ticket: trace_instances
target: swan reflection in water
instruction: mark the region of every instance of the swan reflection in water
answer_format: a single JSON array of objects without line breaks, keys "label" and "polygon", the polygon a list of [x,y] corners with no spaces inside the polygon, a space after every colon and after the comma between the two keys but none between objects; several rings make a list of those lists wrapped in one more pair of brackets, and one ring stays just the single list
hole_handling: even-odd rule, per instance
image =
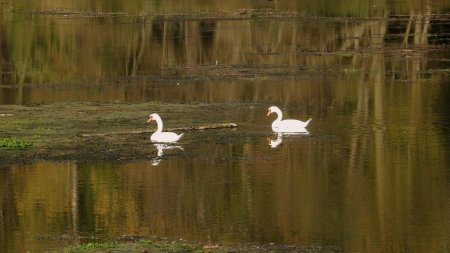
[{"label": "swan reflection in water", "polygon": [[151,159],[151,164],[154,166],[158,166],[161,161],[164,157],[164,151],[167,150],[174,149],[178,149],[182,151],[184,151],[183,147],[182,147],[178,145],[173,145],[162,143],[158,143],[154,144],[154,146],[157,150],[157,156]]},{"label": "swan reflection in water", "polygon": [[294,133],[282,133],[280,132],[276,133],[277,137],[278,138],[274,139],[267,138],[269,145],[272,148],[276,148],[282,143],[283,137],[283,136],[287,137],[289,136],[293,136],[308,135],[309,133],[307,130],[306,132]]}]

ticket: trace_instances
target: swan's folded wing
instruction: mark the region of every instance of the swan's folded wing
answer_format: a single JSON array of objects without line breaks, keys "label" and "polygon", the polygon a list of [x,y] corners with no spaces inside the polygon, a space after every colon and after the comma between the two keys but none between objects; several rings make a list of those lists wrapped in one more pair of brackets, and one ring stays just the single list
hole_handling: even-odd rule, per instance
[{"label": "swan's folded wing", "polygon": [[274,131],[281,132],[307,132],[306,128],[305,128],[309,122],[303,122],[298,120],[290,119],[286,119],[288,120],[283,120],[277,124],[276,123],[273,127]]}]

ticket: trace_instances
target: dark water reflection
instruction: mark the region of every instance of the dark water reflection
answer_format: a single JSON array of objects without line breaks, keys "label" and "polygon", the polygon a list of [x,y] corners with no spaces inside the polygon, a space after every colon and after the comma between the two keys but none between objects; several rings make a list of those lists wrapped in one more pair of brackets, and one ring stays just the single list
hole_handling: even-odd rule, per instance
[{"label": "dark water reflection", "polygon": [[[450,124],[449,49],[448,2],[399,1],[394,3],[369,2],[356,5],[349,1],[230,1],[225,6],[222,1],[188,1],[87,1],[21,1],[7,2],[1,6],[0,41],[0,104],[18,104],[51,103],[63,101],[139,102],[158,101],[177,103],[205,102],[218,107],[218,114],[204,115],[206,121],[215,122],[225,119],[239,124],[239,129],[190,132],[179,145],[167,147],[148,145],[149,154],[159,154],[155,157],[128,162],[39,161],[0,167],[0,252],[36,252],[61,248],[72,243],[94,240],[114,239],[122,235],[161,236],[205,242],[236,243],[281,243],[305,246],[332,246],[347,252],[450,252],[450,141],[448,134]],[[270,131],[270,119],[265,116],[269,105],[279,105],[288,117],[301,118],[313,117],[308,135],[278,137]],[[276,18],[265,17],[272,10]],[[218,12],[224,17],[211,19]]]}]

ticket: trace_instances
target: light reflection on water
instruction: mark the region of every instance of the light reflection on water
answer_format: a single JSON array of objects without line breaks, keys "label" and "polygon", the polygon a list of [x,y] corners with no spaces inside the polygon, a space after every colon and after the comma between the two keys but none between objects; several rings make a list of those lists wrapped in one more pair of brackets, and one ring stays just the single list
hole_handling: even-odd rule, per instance
[{"label": "light reflection on water", "polygon": [[153,159],[152,157],[151,164],[154,166],[158,166],[163,158],[168,155],[165,155],[165,151],[170,150],[179,150],[183,151],[184,150],[182,146],[180,145],[156,143],[156,144],[152,145],[157,149],[157,154]]}]

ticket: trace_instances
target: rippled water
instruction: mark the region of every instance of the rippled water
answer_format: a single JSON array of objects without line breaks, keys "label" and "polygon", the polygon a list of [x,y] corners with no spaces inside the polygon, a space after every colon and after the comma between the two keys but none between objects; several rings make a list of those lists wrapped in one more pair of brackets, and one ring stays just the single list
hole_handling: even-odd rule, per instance
[{"label": "rippled water", "polygon": [[[450,98],[447,2],[420,5],[413,1],[405,1],[394,4],[382,3],[357,7],[314,4],[291,4],[281,1],[251,1],[244,5],[237,1],[206,4],[202,1],[160,4],[156,1],[128,1],[128,6],[119,1],[69,1],[62,5],[49,1],[16,1],[2,6],[0,104],[16,104],[25,106],[71,101],[127,102],[132,103],[159,101],[178,104],[205,103],[215,107],[216,113],[201,115],[205,122],[236,122],[239,128],[188,132],[179,144],[167,146],[148,144],[148,156],[131,161],[32,161],[0,167],[0,251],[15,252],[58,250],[74,243],[115,239],[124,235],[148,237],[156,236],[210,243],[273,243],[323,247],[350,252],[448,252],[450,248],[449,102]],[[309,134],[276,136],[269,127],[274,115],[266,117],[267,107],[278,104],[287,117],[305,120],[312,117]],[[201,117],[193,112],[182,119]],[[217,19],[208,16],[225,15]]]}]

